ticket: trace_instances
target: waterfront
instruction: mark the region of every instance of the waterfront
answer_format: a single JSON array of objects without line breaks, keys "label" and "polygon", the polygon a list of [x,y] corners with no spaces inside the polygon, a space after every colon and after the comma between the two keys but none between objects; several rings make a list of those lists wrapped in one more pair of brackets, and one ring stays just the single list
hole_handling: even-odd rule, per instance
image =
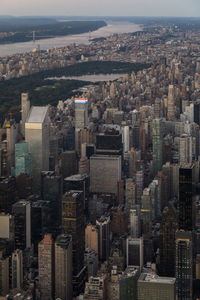
[{"label": "waterfront", "polygon": [[88,33],[58,37],[47,39],[40,40],[36,40],[34,44],[31,40],[31,42],[17,43],[10,44],[0,45],[0,55],[1,57],[9,55],[13,55],[19,53],[24,53],[32,51],[39,44],[41,50],[45,50],[55,48],[67,46],[73,43],[80,44],[89,44],[91,39],[102,37],[106,37],[115,33],[126,33],[139,31],[142,29],[139,25],[128,22],[107,22],[107,26],[101,28],[95,31]]}]

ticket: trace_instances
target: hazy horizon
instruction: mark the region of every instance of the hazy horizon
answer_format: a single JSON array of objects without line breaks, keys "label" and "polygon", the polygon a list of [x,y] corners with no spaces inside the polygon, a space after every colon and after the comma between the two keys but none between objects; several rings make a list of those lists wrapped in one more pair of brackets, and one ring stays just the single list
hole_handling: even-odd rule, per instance
[{"label": "hazy horizon", "polygon": [[191,0],[190,2],[187,0],[170,0],[166,1],[156,0],[123,0],[123,2],[116,0],[102,0],[100,3],[99,0],[75,0],[66,2],[65,0],[41,0],[43,1],[35,0],[29,0],[27,4],[27,0],[1,0],[1,16],[5,15],[18,16],[84,16],[88,17],[93,16],[116,16],[127,17],[133,16],[166,17],[200,17],[200,0]]}]

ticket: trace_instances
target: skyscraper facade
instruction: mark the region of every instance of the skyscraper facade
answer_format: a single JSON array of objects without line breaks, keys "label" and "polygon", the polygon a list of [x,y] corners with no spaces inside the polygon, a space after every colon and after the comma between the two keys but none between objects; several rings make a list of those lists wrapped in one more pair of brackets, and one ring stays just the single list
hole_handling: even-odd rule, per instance
[{"label": "skyscraper facade", "polygon": [[39,282],[39,287],[41,299],[48,300],[49,300],[53,299],[54,295],[54,275],[55,271],[54,270],[54,242],[52,238],[51,234],[46,234],[43,239],[38,245],[38,262]]},{"label": "skyscraper facade", "polygon": [[176,291],[177,299],[187,300],[191,300],[193,295],[193,274],[194,270],[193,253],[193,248],[192,233],[187,231],[177,231],[175,236],[176,240],[176,281],[177,279],[176,287]]},{"label": "skyscraper facade", "polygon": [[62,234],[57,237],[55,243],[55,297],[58,298],[63,299],[67,299],[71,300],[72,298],[72,237],[69,235]]},{"label": "skyscraper facade", "polygon": [[33,187],[35,191],[38,191],[40,187],[40,171],[49,171],[49,116],[48,107],[33,106],[30,111],[30,113],[26,121],[25,126],[25,139],[27,143],[28,141],[29,146],[29,150],[31,154],[32,158],[33,166]]}]

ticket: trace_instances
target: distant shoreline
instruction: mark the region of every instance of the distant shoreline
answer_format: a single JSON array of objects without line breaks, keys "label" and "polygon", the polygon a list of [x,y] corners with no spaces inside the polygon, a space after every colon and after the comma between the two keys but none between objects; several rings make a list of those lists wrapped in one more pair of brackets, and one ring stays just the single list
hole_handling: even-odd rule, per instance
[{"label": "distant shoreline", "polygon": [[105,21],[64,21],[50,24],[37,25],[31,26],[27,28],[22,27],[16,28],[16,31],[11,31],[11,28],[5,31],[1,28],[0,34],[3,37],[0,37],[0,45],[11,45],[15,43],[21,43],[33,41],[38,40],[38,41],[51,38],[55,38],[65,36],[82,34],[92,32],[108,25]]},{"label": "distant shoreline", "polygon": [[105,38],[113,34],[131,33],[139,31],[143,31],[141,25],[136,24],[129,22],[107,22],[107,26],[102,27],[97,30],[91,32],[91,36],[89,36],[89,32],[81,34],[62,36],[57,37],[53,38],[49,38],[40,40],[36,40],[34,44],[32,41],[21,43],[4,44],[0,44],[0,57],[2,57],[32,52],[34,48],[35,48],[39,45],[41,50],[46,50],[54,48],[59,48],[68,46],[73,43],[78,44],[82,44],[89,45],[93,38]]}]

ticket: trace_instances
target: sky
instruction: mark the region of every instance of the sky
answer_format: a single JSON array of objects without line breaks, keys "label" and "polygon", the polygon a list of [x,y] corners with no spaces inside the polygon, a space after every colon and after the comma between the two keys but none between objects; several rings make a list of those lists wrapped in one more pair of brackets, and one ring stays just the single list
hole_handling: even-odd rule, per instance
[{"label": "sky", "polygon": [[0,0],[0,7],[1,5],[0,14],[3,15],[13,15],[17,16],[40,15],[45,16],[51,15],[80,16],[173,16],[200,17],[200,0]]}]

